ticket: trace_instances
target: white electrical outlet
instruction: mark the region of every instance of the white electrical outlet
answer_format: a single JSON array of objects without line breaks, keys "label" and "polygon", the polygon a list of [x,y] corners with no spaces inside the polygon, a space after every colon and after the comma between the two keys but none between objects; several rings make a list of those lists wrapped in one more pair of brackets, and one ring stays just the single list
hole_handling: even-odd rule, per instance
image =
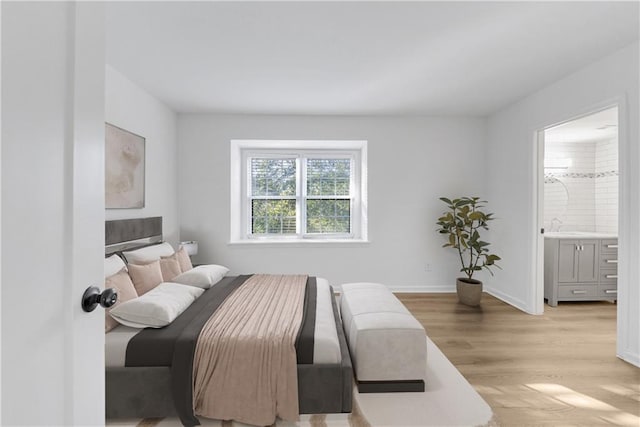
[{"label": "white electrical outlet", "polygon": [[425,271],[427,272],[431,272],[432,270],[432,265],[429,263],[428,262],[425,266]]}]

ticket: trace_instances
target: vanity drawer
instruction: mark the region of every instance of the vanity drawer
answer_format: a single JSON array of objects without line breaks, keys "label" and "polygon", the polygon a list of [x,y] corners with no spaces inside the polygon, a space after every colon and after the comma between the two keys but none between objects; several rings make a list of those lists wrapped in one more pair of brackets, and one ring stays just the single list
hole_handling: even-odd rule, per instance
[{"label": "vanity drawer", "polygon": [[617,253],[603,253],[600,257],[600,267],[603,268],[612,268],[617,269],[618,262],[618,258]]},{"label": "vanity drawer", "polygon": [[602,254],[609,253],[616,253],[617,255],[618,249],[618,243],[617,239],[602,239],[601,242],[600,251]]},{"label": "vanity drawer", "polygon": [[599,285],[597,289],[597,295],[600,297],[617,298],[617,286],[616,284],[613,284],[609,285]]},{"label": "vanity drawer", "polygon": [[579,299],[587,297],[592,297],[596,296],[597,292],[597,285],[562,285],[558,287],[558,299],[570,299],[574,298]]},{"label": "vanity drawer", "polygon": [[601,269],[600,272],[600,283],[607,284],[613,283],[617,283],[618,276],[617,271],[617,269],[608,269],[610,270]]}]

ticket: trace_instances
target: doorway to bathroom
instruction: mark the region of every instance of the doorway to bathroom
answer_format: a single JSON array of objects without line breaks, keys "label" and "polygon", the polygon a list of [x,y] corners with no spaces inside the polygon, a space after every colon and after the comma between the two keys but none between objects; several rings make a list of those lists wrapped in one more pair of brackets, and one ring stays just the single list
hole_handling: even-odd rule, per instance
[{"label": "doorway to bathroom", "polygon": [[542,134],[544,151],[542,195],[541,212],[543,233],[544,263],[542,275],[544,279],[544,299],[548,306],[556,307],[558,303],[577,301],[617,301],[618,223],[619,200],[618,117],[618,107],[612,107],[545,129]]}]

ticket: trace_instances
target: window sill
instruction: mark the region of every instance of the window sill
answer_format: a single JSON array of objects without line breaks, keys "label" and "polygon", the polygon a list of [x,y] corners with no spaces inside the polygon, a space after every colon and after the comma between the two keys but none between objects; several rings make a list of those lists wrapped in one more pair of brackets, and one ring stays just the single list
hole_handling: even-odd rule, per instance
[{"label": "window sill", "polygon": [[249,239],[245,240],[236,240],[228,242],[228,246],[250,246],[273,247],[352,247],[367,246],[370,244],[370,240],[356,239],[290,239],[286,240],[258,239]]}]

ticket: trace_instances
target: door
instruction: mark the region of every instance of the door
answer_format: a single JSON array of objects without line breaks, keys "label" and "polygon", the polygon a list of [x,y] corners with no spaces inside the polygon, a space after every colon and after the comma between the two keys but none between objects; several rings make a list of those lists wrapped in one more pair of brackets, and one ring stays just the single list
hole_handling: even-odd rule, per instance
[{"label": "door", "polygon": [[0,425],[104,425],[104,312],[100,309],[89,314],[82,311],[80,305],[82,293],[89,285],[103,285],[104,205],[104,95],[105,45],[103,5],[96,3],[52,2],[2,2],[2,179],[2,250],[1,350],[2,410]]},{"label": "door", "polygon": [[599,246],[597,240],[582,240],[579,242],[578,259],[578,282],[598,282],[598,254]]},{"label": "door", "polygon": [[578,267],[579,269],[578,246],[579,242],[576,240],[571,240],[559,239],[558,260],[558,282],[565,283],[573,283],[578,281]]}]

